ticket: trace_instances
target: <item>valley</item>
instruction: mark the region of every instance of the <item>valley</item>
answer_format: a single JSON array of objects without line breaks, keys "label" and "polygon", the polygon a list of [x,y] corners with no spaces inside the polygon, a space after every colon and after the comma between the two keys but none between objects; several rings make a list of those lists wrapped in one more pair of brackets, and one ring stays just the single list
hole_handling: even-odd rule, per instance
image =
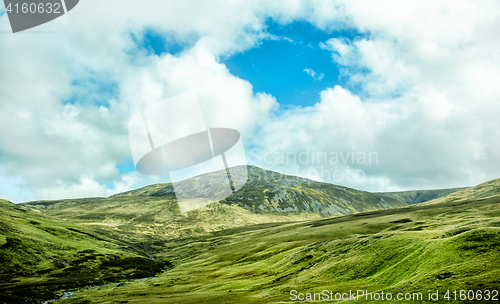
[{"label": "valley", "polygon": [[[362,289],[372,292],[418,292],[430,290],[465,289],[498,289],[500,282],[499,260],[500,230],[500,180],[494,180],[468,189],[430,190],[414,193],[372,193],[290,176],[285,178],[274,172],[251,166],[248,182],[242,189],[224,200],[183,214],[178,207],[170,184],[158,184],[104,198],[93,198],[31,202],[16,205],[1,200],[0,253],[0,285],[1,303],[37,303],[61,297],[65,292],[77,291],[57,303],[289,303],[291,290],[315,293],[328,289],[339,293]],[[422,203],[406,204],[409,198],[415,201],[420,197]],[[438,197],[426,202],[421,197]],[[190,192],[188,179],[185,190]]]},{"label": "valley", "polygon": [[[154,278],[84,291],[60,303],[101,303],[106,302],[147,303],[290,303],[290,290],[313,293],[328,289],[337,292],[348,292],[352,290],[366,290],[370,292],[425,292],[438,289],[442,295],[448,290],[485,290],[497,289],[500,285],[500,251],[500,196],[493,198],[479,199],[457,203],[452,202],[362,213],[341,217],[312,221],[251,226],[226,230],[194,239],[180,239],[163,242],[160,255],[172,261],[174,267]],[[427,303],[427,301],[402,301],[402,303]],[[352,302],[367,303],[364,299]]]}]

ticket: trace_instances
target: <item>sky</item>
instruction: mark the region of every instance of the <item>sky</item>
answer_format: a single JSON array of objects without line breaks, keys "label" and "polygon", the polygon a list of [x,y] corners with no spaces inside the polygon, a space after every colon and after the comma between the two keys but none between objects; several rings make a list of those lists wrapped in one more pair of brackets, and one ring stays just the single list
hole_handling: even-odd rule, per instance
[{"label": "sky", "polygon": [[[82,0],[71,12],[43,25],[15,34],[11,32],[5,8],[0,6],[0,197],[15,202],[110,195],[149,184],[170,181],[167,176],[145,176],[136,172],[131,153],[127,127],[129,119],[142,109],[166,98],[190,91],[196,92],[207,127],[232,127],[241,133],[248,163],[272,170],[369,191],[391,191],[471,186],[500,177],[500,30],[500,3],[496,1],[301,1],[144,1],[138,8],[136,2],[121,0]],[[182,118],[172,124],[183,124]]]}]

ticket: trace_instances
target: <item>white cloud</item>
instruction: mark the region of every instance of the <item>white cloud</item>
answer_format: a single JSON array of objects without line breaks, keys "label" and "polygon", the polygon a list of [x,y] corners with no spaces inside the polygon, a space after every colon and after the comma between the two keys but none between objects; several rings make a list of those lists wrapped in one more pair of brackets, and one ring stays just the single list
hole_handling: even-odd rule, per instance
[{"label": "white cloud", "polygon": [[324,77],[324,73],[317,74],[314,70],[307,68],[303,70],[305,72],[309,75],[316,81],[322,80]]},{"label": "white cloud", "polygon": [[[390,1],[365,2],[351,1],[222,1],[212,2],[158,1],[138,8],[136,3],[121,1],[82,1],[72,12],[37,29],[57,33],[1,35],[0,55],[7,60],[0,61],[0,181],[6,186],[0,189],[1,195],[16,200],[105,195],[162,179],[134,174],[121,175],[115,164],[130,158],[126,127],[129,117],[153,102],[190,90],[196,90],[209,126],[232,127],[242,131],[245,141],[266,151],[301,151],[307,147],[329,152],[375,151],[379,156],[379,164],[345,164],[334,168],[362,169],[366,174],[364,181],[342,181],[350,186],[372,190],[469,185],[498,177],[500,159],[499,126],[500,70],[499,40],[500,10],[498,2]],[[321,102],[312,107],[276,111],[279,101],[270,95],[253,91],[251,83],[233,76],[219,60],[221,56],[238,53],[256,46],[264,39],[287,39],[266,34],[265,25],[269,17],[281,24],[304,20],[326,31],[352,28],[365,35],[360,39],[332,38],[322,43],[321,47],[331,52],[332,58],[339,66],[347,85],[325,88],[321,95]],[[147,27],[189,46],[179,55],[150,56],[136,52],[130,33],[140,37]],[[109,95],[104,105],[93,103],[103,97],[98,86],[87,92],[81,90],[74,80],[116,84],[116,94]],[[8,30],[7,18],[4,14],[0,19],[0,31]],[[323,77],[310,69],[304,69],[306,73],[319,80]],[[72,104],[64,102],[76,96],[79,101]],[[106,184],[113,184],[115,190],[109,190]]]},{"label": "white cloud", "polygon": [[343,38],[331,38],[324,43],[320,41],[320,47],[323,49],[328,50],[332,52],[332,59],[342,65],[346,66],[355,65],[358,59],[355,54],[356,50],[351,44],[349,44],[347,39]]},{"label": "white cloud", "polygon": [[[122,2],[112,4],[88,1],[79,5],[72,14],[40,27],[41,30],[58,30],[56,34],[7,35],[0,43],[0,54],[11,59],[0,62],[1,75],[0,148],[4,176],[12,178],[12,185],[23,181],[24,189],[30,190],[28,195],[19,195],[19,190],[1,191],[15,201],[77,196],[100,196],[112,193],[105,184],[115,184],[114,189],[124,189],[122,178],[116,164],[131,157],[126,127],[129,117],[147,105],[167,97],[190,90],[196,90],[204,109],[207,125],[237,128],[248,138],[257,123],[277,104],[271,96],[253,92],[251,84],[230,74],[224,65],[218,63],[218,56],[247,48],[258,42],[261,36],[266,38],[260,18],[238,6],[225,18],[216,17],[213,4],[192,12],[192,5],[161,2],[164,11],[149,9],[146,16]],[[162,32],[170,32],[182,39],[197,38],[196,44],[177,57],[169,55],[147,57],[145,53],[133,54],[131,38],[127,31],[141,32],[147,26]],[[102,96],[98,86],[88,86],[88,76],[96,83],[114,82],[118,88],[116,96],[111,95],[104,106],[93,103]],[[142,185],[156,178],[139,177],[135,179],[134,186]],[[108,11],[119,6],[117,14],[95,13],[96,6]],[[63,103],[74,96],[76,91],[78,99],[73,103]],[[83,81],[84,85],[75,88],[75,81]],[[88,14],[95,17],[94,22],[88,23]],[[169,181],[158,177],[156,181]],[[171,17],[167,23],[163,17]],[[205,14],[212,9],[214,14]],[[0,22],[5,26],[3,17]]]},{"label": "white cloud", "polygon": [[[345,1],[345,11],[351,21],[350,25],[367,34],[359,39],[332,38],[319,45],[332,53],[332,59],[342,67],[341,72],[348,86],[357,91],[357,96],[344,87],[327,88],[321,94],[321,102],[310,108],[296,108],[285,113],[262,131],[264,151],[300,152],[309,147],[328,152],[373,151],[378,153],[380,161],[377,165],[347,164],[351,170],[363,170],[366,174],[365,181],[340,181],[349,186],[371,190],[432,188],[473,185],[497,177],[500,167],[500,153],[493,151],[499,145],[495,139],[500,135],[500,124],[492,117],[500,115],[500,105],[493,101],[499,98],[500,61],[498,32],[490,30],[498,26],[500,13],[499,3],[443,2],[400,2],[388,1],[372,2],[368,5]],[[299,164],[300,169],[315,168],[319,165]],[[275,168],[284,170],[283,166],[275,164]],[[329,166],[333,169],[346,166]]]}]

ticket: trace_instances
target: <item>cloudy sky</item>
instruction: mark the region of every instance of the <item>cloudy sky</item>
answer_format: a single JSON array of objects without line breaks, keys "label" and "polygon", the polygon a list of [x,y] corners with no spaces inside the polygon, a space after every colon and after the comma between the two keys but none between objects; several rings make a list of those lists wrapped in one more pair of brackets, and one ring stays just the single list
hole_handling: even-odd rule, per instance
[{"label": "cloudy sky", "polygon": [[0,197],[17,202],[34,200],[108,195],[152,183],[168,181],[168,177],[147,177],[135,172],[128,139],[127,125],[129,118],[145,107],[166,98],[190,91],[196,91],[208,127],[230,127],[241,131],[248,162],[262,167],[370,191],[425,189],[474,185],[500,176],[500,1],[258,1],[168,1],[82,0],[71,12],[47,24],[12,35],[4,6],[0,5],[0,161]]}]

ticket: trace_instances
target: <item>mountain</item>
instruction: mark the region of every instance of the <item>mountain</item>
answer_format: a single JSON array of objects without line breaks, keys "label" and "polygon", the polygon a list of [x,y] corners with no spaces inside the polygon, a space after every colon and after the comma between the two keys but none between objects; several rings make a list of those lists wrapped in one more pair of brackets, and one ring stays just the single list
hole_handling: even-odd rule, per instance
[{"label": "mountain", "polygon": [[[254,166],[246,166],[232,168],[231,180],[240,182],[248,171],[248,181],[241,189],[221,202],[225,204],[239,206],[256,214],[294,214],[304,212],[317,213],[324,216],[344,215],[362,211],[386,209],[404,206],[400,199],[394,199],[383,194],[372,193],[298,177],[262,169]],[[208,188],[212,191],[219,192],[223,184],[218,181],[219,172],[213,172],[182,181],[176,189],[182,196],[199,196],[201,192]],[[111,196],[114,198],[136,196],[161,197],[174,197],[174,189],[172,184],[157,184]],[[205,188],[198,186],[203,184]]]},{"label": "mountain", "polygon": [[[427,204],[418,204],[401,208],[357,213],[341,217],[291,223],[276,223],[235,228],[217,232],[191,239],[176,239],[159,242],[157,255],[173,262],[173,267],[153,278],[83,290],[61,303],[175,303],[179,304],[214,303],[290,303],[300,292],[303,300],[309,292],[310,299],[332,300],[331,295],[347,293],[350,303],[373,303],[367,292],[374,298],[384,297],[384,301],[392,303],[401,292],[402,303],[454,302],[454,289],[459,302],[467,303],[475,301],[461,301],[459,290],[474,299],[492,300],[500,285],[500,180],[495,180],[469,189],[456,192]],[[438,301],[429,300],[429,292],[440,296]],[[365,295],[354,299],[349,296],[350,292],[357,295],[360,290]],[[386,300],[390,293],[392,301]]]},{"label": "mountain", "polygon": [[[29,202],[22,205],[45,214],[73,221],[80,224],[112,228],[133,233],[163,235],[167,237],[185,237],[207,232],[261,223],[284,222],[315,219],[352,214],[358,212],[390,209],[406,206],[404,202],[397,198],[379,193],[373,193],[282,174],[248,165],[248,181],[243,187],[225,199],[196,210],[185,213],[180,212],[172,184],[157,184],[122,193],[106,198],[71,199],[65,200]],[[208,188],[218,192],[222,183],[217,179],[219,172],[213,172],[185,180],[175,187],[185,196],[194,196]],[[243,167],[233,168],[231,178],[235,183],[245,179],[246,173]]]},{"label": "mountain", "polygon": [[461,188],[440,189],[426,190],[400,191],[398,192],[379,192],[382,194],[394,197],[404,202],[409,205],[417,204],[425,202],[436,199],[455,192],[463,190],[468,189],[468,187],[463,187]]},{"label": "mountain", "polygon": [[66,221],[46,216],[22,206],[16,205],[4,200],[0,200],[0,303],[18,303],[22,302],[37,303],[41,299],[50,299],[59,295],[61,290],[65,290],[92,284],[101,284],[125,279],[150,276],[160,272],[168,263],[158,259],[152,261],[149,250],[136,243],[137,240],[124,234],[117,235],[111,231],[98,231]]}]

